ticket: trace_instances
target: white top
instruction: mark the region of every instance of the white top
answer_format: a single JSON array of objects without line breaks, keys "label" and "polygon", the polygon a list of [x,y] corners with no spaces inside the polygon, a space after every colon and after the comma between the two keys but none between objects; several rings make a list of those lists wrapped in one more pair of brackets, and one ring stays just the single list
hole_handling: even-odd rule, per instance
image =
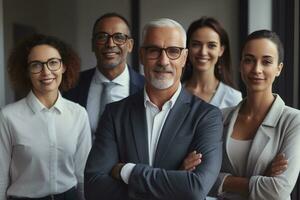
[{"label": "white top", "polygon": [[[91,127],[92,133],[95,133],[97,128],[98,122],[100,116],[99,116],[101,101],[101,96],[103,88],[102,83],[105,82],[110,82],[110,80],[105,77],[98,69],[97,66],[89,89],[89,91],[87,101],[87,110]],[[108,103],[118,101],[128,96],[129,96],[129,91],[130,85],[129,81],[130,77],[129,72],[127,64],[125,68],[125,69],[121,74],[111,81],[111,82],[115,83],[112,87],[111,94],[110,92],[111,98],[110,96],[111,102]]]},{"label": "white top", "polygon": [[248,155],[251,145],[252,140],[238,140],[231,137],[230,137],[228,142],[228,154],[230,154],[232,159],[233,163],[232,163],[237,170],[239,174],[245,176],[246,169],[248,157]]},{"label": "white top", "polygon": [[[147,129],[148,137],[148,143],[149,161],[149,165],[152,166],[155,159],[155,155],[157,146],[161,133],[163,126],[168,115],[170,111],[173,107],[180,93],[182,87],[180,83],[179,86],[177,90],[171,98],[171,99],[164,103],[164,104],[161,111],[154,103],[152,103],[145,89],[144,90],[144,103],[146,114]],[[125,164],[121,171],[121,176],[124,182],[128,184],[129,179],[131,172],[135,165],[136,164],[130,163],[126,163],[128,164]]]},{"label": "white top", "polygon": [[209,103],[216,106],[221,109],[223,108],[235,106],[242,100],[242,96],[241,92],[227,85],[220,81],[217,89],[216,92]]},{"label": "white top", "polygon": [[50,109],[46,108],[36,97],[31,91],[26,97],[15,103],[6,106],[0,110],[0,196],[0,200],[6,200],[8,196],[36,198],[64,192],[77,185],[79,199],[84,199],[83,194],[83,173],[87,157],[91,147],[91,133],[87,114],[84,108],[77,104],[65,99],[59,94],[57,101]]}]

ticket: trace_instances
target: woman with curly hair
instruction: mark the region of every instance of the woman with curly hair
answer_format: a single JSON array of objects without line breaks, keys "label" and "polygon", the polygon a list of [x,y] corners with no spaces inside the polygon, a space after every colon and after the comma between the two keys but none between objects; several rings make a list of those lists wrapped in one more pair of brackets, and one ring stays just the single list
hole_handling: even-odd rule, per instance
[{"label": "woman with curly hair", "polygon": [[62,97],[59,91],[69,89],[74,86],[78,77],[80,65],[79,58],[70,47],[60,40],[54,37],[42,35],[35,35],[21,42],[12,52],[8,61],[8,71],[12,84],[17,91],[25,91],[27,96],[16,102],[8,105],[0,110],[0,199],[53,199],[70,200],[83,199],[83,172],[85,164],[91,145],[91,134],[87,114],[84,108]]}]

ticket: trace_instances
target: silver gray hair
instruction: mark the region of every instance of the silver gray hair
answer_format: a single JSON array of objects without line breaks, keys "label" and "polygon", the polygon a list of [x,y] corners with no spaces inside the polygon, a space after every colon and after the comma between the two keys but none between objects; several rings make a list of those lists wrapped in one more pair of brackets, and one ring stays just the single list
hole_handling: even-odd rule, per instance
[{"label": "silver gray hair", "polygon": [[183,41],[183,45],[184,49],[186,46],[186,42],[187,38],[185,29],[183,28],[181,24],[174,20],[167,18],[158,18],[160,19],[153,20],[147,23],[144,27],[142,33],[142,42],[143,44],[146,35],[149,30],[149,29],[154,28],[163,27],[176,28],[181,32]]}]

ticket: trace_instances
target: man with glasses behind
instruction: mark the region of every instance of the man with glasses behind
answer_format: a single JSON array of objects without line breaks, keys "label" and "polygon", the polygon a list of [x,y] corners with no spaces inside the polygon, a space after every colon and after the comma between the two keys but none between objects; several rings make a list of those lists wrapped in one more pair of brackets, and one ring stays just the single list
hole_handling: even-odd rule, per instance
[{"label": "man with glasses behind", "polygon": [[143,76],[135,72],[131,67],[126,64],[127,55],[132,51],[134,42],[130,34],[129,22],[122,16],[116,13],[107,13],[98,18],[94,24],[92,40],[92,51],[94,52],[97,59],[97,66],[81,73],[77,87],[64,94],[65,97],[80,104],[86,108],[88,113],[92,131],[92,133],[95,133],[99,119],[107,103],[109,103],[120,100],[136,92],[142,88],[144,84],[144,80]]},{"label": "man with glasses behind", "polygon": [[222,159],[222,119],[220,111],[215,107],[201,100],[189,93],[181,86],[180,79],[187,55],[185,31],[179,23],[173,20],[164,18],[149,22],[144,28],[142,44],[140,51],[140,56],[144,69],[146,82],[144,90],[118,102],[113,103],[107,106],[100,121],[96,134],[96,139],[88,158],[85,170],[85,197],[89,200],[108,199],[112,200],[127,199],[154,200],[158,199],[171,200],[185,200],[204,199],[218,176]]}]

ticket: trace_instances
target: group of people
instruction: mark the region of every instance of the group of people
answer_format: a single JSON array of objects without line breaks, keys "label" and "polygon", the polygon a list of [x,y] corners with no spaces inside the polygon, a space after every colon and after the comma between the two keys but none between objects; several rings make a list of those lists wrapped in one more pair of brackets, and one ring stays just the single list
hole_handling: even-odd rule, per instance
[{"label": "group of people", "polygon": [[237,200],[250,199],[265,199],[288,200],[295,184],[300,170],[300,112],[296,109],[286,106],[279,95],[272,93],[272,85],[283,69],[284,50],[279,38],[274,32],[267,30],[258,30],[248,36],[242,47],[239,70],[248,94],[243,100],[241,94],[235,87],[232,80],[229,39],[227,33],[218,21],[210,17],[203,17],[193,22],[189,27],[187,33],[179,23],[171,19],[163,18],[148,22],[143,28],[141,46],[139,50],[140,61],[144,68],[144,76],[137,73],[126,63],[127,56],[132,50],[134,42],[131,36],[129,22],[122,16],[115,13],[107,13],[96,20],[93,28],[92,41],[92,48],[97,60],[97,66],[79,74],[80,64],[78,56],[68,45],[53,36],[35,35],[25,40],[12,51],[8,61],[8,71],[12,84],[16,90],[26,91],[27,97],[0,109],[0,200],[48,200],[151,199],[175,200],[186,199],[207,199],[212,198]]}]

